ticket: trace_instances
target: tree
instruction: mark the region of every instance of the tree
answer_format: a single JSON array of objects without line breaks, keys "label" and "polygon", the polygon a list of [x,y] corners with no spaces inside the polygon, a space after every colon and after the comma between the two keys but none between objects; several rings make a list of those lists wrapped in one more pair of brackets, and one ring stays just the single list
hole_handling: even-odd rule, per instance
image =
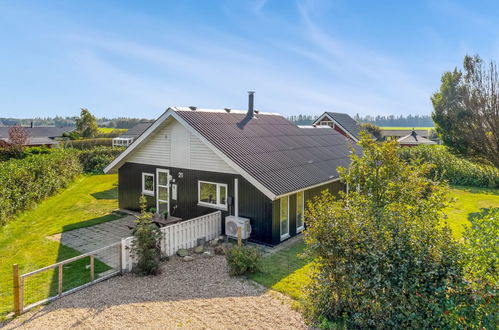
[{"label": "tree", "polygon": [[16,125],[9,128],[9,140],[6,145],[6,149],[8,150],[9,157],[20,158],[22,155],[22,151],[24,147],[25,147],[29,140],[29,134],[25,128]]},{"label": "tree", "polygon": [[98,128],[96,118],[90,113],[88,109],[82,107],[80,117],[76,119],[76,130],[82,138],[91,138],[95,137],[98,133]]},{"label": "tree", "polygon": [[381,133],[381,128],[378,126],[374,124],[370,123],[365,123],[360,125],[361,129],[362,130],[363,130],[375,137],[377,141],[382,141],[383,139],[383,137]]},{"label": "tree", "polygon": [[445,208],[449,203],[448,188],[425,177],[430,165],[409,165],[398,157],[396,142],[376,143],[363,132],[360,144],[363,149],[363,155],[352,154],[349,169],[339,168],[340,178],[350,189],[338,199],[326,191],[307,204],[305,238],[308,254],[315,259],[313,274],[307,297],[307,316],[313,319],[331,320],[344,319],[349,328],[420,328],[445,327],[448,299],[447,294],[461,278],[459,243],[453,240],[447,227],[441,225]]},{"label": "tree", "polygon": [[472,57],[466,56],[464,60],[464,73],[456,68],[451,72],[445,72],[442,77],[440,89],[431,98],[434,109],[432,116],[435,123],[437,132],[444,144],[448,146],[452,151],[467,157],[474,157],[488,160],[499,168],[499,76],[497,70],[496,63],[492,61],[486,66],[478,55]]}]

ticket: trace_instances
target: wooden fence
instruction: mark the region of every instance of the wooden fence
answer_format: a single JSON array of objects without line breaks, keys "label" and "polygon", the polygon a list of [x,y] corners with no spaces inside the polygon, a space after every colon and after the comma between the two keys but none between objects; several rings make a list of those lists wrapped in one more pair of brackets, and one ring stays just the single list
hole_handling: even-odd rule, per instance
[{"label": "wooden fence", "polygon": [[[203,238],[210,240],[214,239],[221,235],[222,231],[222,226],[221,211],[216,212],[185,221],[170,225],[161,228],[161,251],[166,256],[172,256],[180,249],[188,249],[196,246],[198,239]],[[130,250],[134,237],[122,238],[122,271],[131,271],[134,263]]]}]

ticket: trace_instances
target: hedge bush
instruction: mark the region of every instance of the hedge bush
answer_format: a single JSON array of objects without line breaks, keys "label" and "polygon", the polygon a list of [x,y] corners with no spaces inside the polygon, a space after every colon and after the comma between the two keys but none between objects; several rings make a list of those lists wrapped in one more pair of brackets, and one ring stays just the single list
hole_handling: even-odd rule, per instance
[{"label": "hedge bush", "polygon": [[449,152],[445,146],[435,146],[421,145],[414,147],[403,147],[398,150],[398,153],[401,158],[412,163],[424,162],[435,165],[428,175],[433,179],[442,179],[446,180],[451,184],[481,187],[499,188],[499,169],[490,165],[475,163],[466,159],[460,158]]},{"label": "hedge bush", "polygon": [[64,142],[63,144],[64,148],[72,148],[82,150],[91,149],[95,147],[102,146],[112,147],[112,138],[96,138],[94,139],[70,140]]},{"label": "hedge bush", "polygon": [[235,245],[227,251],[226,256],[227,261],[230,275],[236,276],[245,274],[254,273],[261,270],[261,252],[254,247],[250,246],[239,246]]},{"label": "hedge bush", "polygon": [[103,173],[103,169],[125,149],[121,147],[103,147],[101,146],[86,150],[82,150],[78,152],[78,157],[81,164],[85,173],[89,173],[98,174]]},{"label": "hedge bush", "polygon": [[35,206],[37,202],[45,198],[54,194],[58,189],[66,187],[70,183],[83,171],[76,152],[67,150],[42,154],[32,155],[22,159],[13,159],[0,163],[0,225],[4,224],[19,212]]}]

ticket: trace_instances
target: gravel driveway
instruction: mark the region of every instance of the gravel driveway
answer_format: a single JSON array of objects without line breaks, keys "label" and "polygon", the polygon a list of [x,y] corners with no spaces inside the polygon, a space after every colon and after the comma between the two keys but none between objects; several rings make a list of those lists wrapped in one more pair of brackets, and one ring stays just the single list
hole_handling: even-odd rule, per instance
[{"label": "gravel driveway", "polygon": [[243,328],[260,329],[301,329],[306,328],[300,313],[292,309],[290,299],[279,293],[267,290],[252,281],[231,277],[227,274],[225,257],[220,256],[207,259],[197,259],[188,263],[175,258],[163,264],[161,274],[155,277],[140,277],[130,274],[113,278],[58,300],[39,310],[30,312],[3,325],[6,329],[23,328],[48,328],[52,329],[63,328],[121,328],[170,329],[174,328],[197,329],[239,329]]}]

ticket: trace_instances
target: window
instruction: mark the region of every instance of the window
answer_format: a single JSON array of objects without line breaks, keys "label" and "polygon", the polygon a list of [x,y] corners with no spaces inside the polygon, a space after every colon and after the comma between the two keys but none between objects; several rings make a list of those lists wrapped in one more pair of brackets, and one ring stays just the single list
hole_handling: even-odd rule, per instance
[{"label": "window", "polygon": [[304,193],[303,191],[296,193],[296,229],[297,233],[302,231],[304,228]]},{"label": "window", "polygon": [[148,173],[142,173],[142,194],[147,195],[154,196],[154,174]]},{"label": "window", "polygon": [[289,196],[285,196],[287,197],[282,197],[280,200],[280,234],[281,240],[283,240],[289,237]]},{"label": "window", "polygon": [[319,125],[324,126],[328,126],[334,128],[335,124],[334,126],[334,122],[330,121],[321,121],[320,120]]},{"label": "window", "polygon": [[227,185],[225,184],[215,183],[203,181],[198,181],[198,203],[205,206],[224,209],[227,209]]}]

